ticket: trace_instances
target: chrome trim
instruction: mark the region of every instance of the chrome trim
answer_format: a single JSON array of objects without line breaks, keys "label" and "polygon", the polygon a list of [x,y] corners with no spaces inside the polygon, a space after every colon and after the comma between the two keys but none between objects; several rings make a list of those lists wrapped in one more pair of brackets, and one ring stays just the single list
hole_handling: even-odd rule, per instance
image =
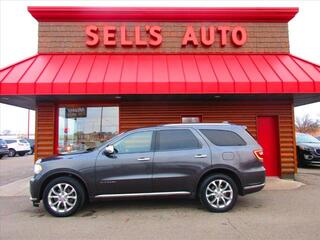
[{"label": "chrome trim", "polygon": [[142,193],[135,193],[117,194],[108,194],[96,195],[95,198],[105,198],[122,197],[133,197],[150,196],[161,196],[178,195],[190,195],[191,193],[192,192],[182,191],[178,191],[174,192],[160,192]]},{"label": "chrome trim", "polygon": [[37,201],[39,199],[30,197],[29,200],[32,201]]},{"label": "chrome trim", "polygon": [[198,158],[207,158],[207,155],[205,154],[197,154],[193,157]]},{"label": "chrome trim", "polygon": [[141,157],[136,160],[140,161],[150,161],[151,158],[149,157]]},{"label": "chrome trim", "polygon": [[252,185],[244,187],[244,190],[247,190],[257,188],[264,187],[265,185],[265,183],[261,183],[263,184]]},{"label": "chrome trim", "polygon": [[168,124],[158,125],[161,126],[169,126],[167,127],[174,126],[192,126],[190,125],[197,126],[214,126],[218,125],[216,126],[224,125],[222,126],[226,125],[227,126],[232,124],[229,123],[223,122],[221,123],[180,123],[172,124]]}]

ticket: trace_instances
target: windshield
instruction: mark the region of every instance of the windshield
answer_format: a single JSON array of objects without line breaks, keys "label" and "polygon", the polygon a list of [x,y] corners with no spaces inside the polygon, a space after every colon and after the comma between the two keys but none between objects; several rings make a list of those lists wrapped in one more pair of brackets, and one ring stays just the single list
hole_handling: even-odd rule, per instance
[{"label": "windshield", "polygon": [[320,143],[320,141],[314,137],[308,134],[298,133],[296,137],[297,139],[297,143]]}]

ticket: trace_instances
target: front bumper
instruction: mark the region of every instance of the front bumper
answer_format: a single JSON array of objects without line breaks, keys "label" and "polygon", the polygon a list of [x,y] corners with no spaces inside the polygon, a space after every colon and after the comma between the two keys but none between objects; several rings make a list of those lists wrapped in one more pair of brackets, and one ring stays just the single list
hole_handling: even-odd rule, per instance
[{"label": "front bumper", "polygon": [[318,155],[317,155],[310,153],[306,153],[306,151],[303,155],[303,161],[306,163],[318,163],[319,165],[320,161],[320,156]]},{"label": "front bumper", "polygon": [[30,200],[32,201],[33,205],[33,206],[38,207],[41,200],[41,194],[40,192],[41,188],[41,184],[37,176],[38,175],[36,175],[31,178],[29,183],[30,187],[30,193],[31,195]]}]

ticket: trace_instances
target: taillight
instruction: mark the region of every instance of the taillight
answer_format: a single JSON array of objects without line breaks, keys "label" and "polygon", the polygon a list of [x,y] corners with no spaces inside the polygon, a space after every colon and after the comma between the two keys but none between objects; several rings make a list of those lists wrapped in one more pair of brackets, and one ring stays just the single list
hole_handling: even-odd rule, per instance
[{"label": "taillight", "polygon": [[263,161],[263,150],[259,149],[260,150],[254,150],[253,152],[255,156],[258,160]]}]

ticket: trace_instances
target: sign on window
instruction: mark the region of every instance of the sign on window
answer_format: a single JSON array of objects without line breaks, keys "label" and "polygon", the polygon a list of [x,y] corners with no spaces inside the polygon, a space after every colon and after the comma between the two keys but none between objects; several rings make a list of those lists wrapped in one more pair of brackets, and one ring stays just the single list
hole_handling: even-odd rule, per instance
[{"label": "sign on window", "polygon": [[85,118],[87,115],[87,108],[85,107],[78,107],[76,108],[66,108],[66,118]]}]

